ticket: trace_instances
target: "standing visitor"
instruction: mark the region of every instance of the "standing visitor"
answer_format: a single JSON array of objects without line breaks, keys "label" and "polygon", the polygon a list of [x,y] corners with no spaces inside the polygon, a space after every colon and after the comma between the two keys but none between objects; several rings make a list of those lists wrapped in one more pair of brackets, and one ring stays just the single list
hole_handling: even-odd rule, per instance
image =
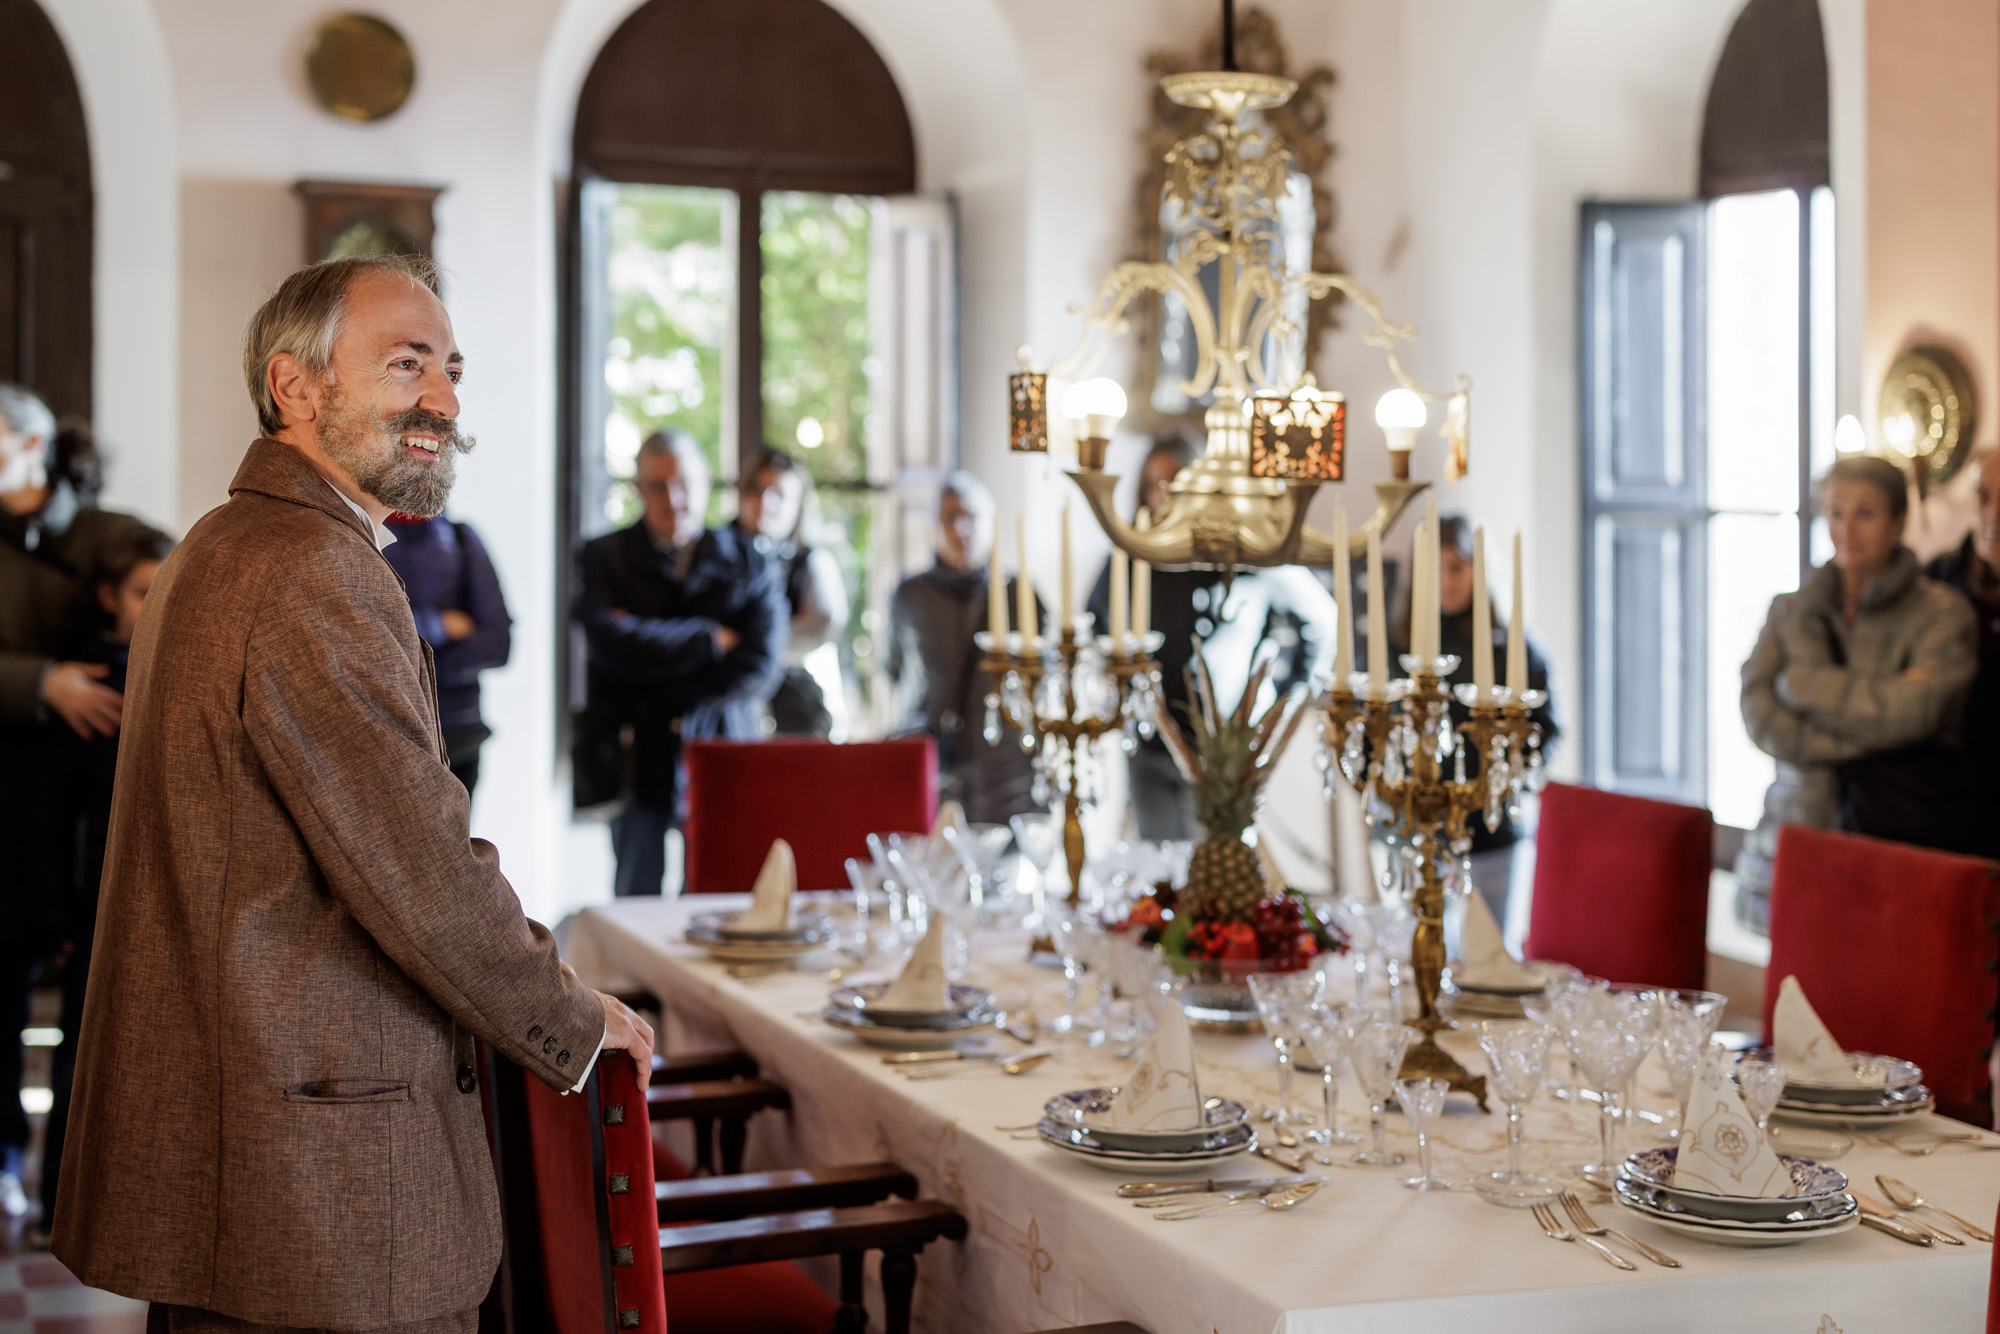
[{"label": "standing visitor", "polygon": [[65,657],[63,650],[80,577],[108,552],[146,529],[137,519],[95,507],[102,480],[99,459],[86,430],[58,423],[42,399],[21,386],[0,383],[0,845],[10,852],[0,858],[0,1073],[0,1214],[20,1218],[30,1207],[22,1182],[22,1161],[30,1129],[19,1099],[24,1060],[20,1038],[41,964],[60,946],[65,905],[50,894],[43,872],[50,831],[29,814],[38,776],[28,757],[39,753],[53,727],[82,738],[111,738],[118,733],[123,702],[105,664]]},{"label": "standing visitor", "polygon": [[83,1283],[153,1303],[149,1330],[218,1332],[254,1326],[472,1334],[499,1261],[501,1220],[472,1057],[476,1038],[557,1090],[579,1089],[604,1049],[629,1051],[647,1081],[653,1034],[627,1007],[578,983],[546,929],[526,919],[489,843],[468,837],[469,798],[444,761],[431,666],[399,581],[380,553],[388,513],[439,514],[470,439],[458,431],[460,354],[427,261],[379,256],[326,261],[288,277],[250,321],[243,364],[263,436],[249,447],[224,503],[197,523],[152,584],[134,638],[93,976],[87,998],[52,1251]]},{"label": "standing visitor", "polygon": [[639,522],[589,542],[580,554],[577,613],[588,647],[588,702],[576,725],[573,768],[578,808],[611,805],[616,896],[659,895],[664,887],[667,835],[682,815],[681,749],[684,741],[697,738],[757,739],[762,707],[779,680],[789,615],[775,569],[732,524],[704,531],[698,516],[705,512],[711,479],[707,462],[695,438],[679,430],[654,434],[641,444],[634,474],[643,509]]},{"label": "standing visitor", "polygon": [[1968,780],[1973,786],[1974,810],[1987,813],[1988,822],[2000,815],[2000,773],[1992,761],[2000,755],[2000,449],[1981,456],[1976,467],[1977,519],[1973,530],[1957,550],[1932,560],[1924,571],[1929,578],[1958,590],[1971,604],[1977,621],[1978,671],[1966,699],[1959,731],[1960,746],[1968,760]]},{"label": "standing visitor", "polygon": [[774,734],[824,737],[845,730],[846,702],[838,640],[849,620],[849,599],[839,563],[831,551],[808,543],[803,532],[812,512],[813,488],[810,474],[786,453],[768,449],[738,487],[737,529],[777,567],[790,614],[783,675],[768,705]]},{"label": "standing visitor", "polygon": [[511,621],[493,563],[472,527],[446,518],[395,514],[386,525],[395,540],[383,553],[405,584],[418,633],[433,650],[440,716],[449,765],[470,796],[477,782],[481,746],[493,734],[481,717],[480,672],[506,665],[511,651]]},{"label": "standing visitor", "polygon": [[1815,492],[1835,550],[1832,560],[1813,571],[1799,591],[1775,598],[1765,626],[1743,670],[1742,714],[1751,740],[1778,762],[1759,825],[1746,838],[1737,861],[1740,915],[1759,930],[1766,924],[1772,861],[1781,824],[1795,823],[1956,850],[1978,851],[1992,822],[1967,810],[1972,789],[1957,735],[1961,706],[1977,670],[1977,628],[1969,605],[1955,591],[1921,577],[1914,554],[1901,542],[1908,510],[1907,482],[1900,468],[1879,456],[1850,456],[1833,465]]},{"label": "standing visitor", "polygon": [[[892,595],[886,671],[903,706],[903,730],[928,734],[936,745],[942,798],[957,800],[973,823],[1004,823],[1013,815],[1034,811],[1032,762],[1020,747],[1019,733],[1007,726],[996,744],[984,736],[985,700],[990,688],[973,635],[988,628],[987,562],[994,557],[994,502],[983,482],[963,471],[947,475],[940,493],[935,561],[931,569],[904,579]],[[1015,581],[1008,581],[1010,610],[1016,604]]]}]

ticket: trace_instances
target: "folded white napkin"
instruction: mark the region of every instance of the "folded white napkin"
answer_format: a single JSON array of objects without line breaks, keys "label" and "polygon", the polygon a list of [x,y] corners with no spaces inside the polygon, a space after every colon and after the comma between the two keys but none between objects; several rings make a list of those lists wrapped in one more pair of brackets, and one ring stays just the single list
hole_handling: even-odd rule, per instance
[{"label": "folded white napkin", "polygon": [[1461,933],[1461,963],[1453,969],[1454,980],[1462,985],[1468,984],[1479,987],[1527,989],[1536,986],[1536,976],[1506,950],[1501,930],[1482,894],[1475,890],[1465,896],[1465,907]]},{"label": "folded white napkin", "polygon": [[1797,1189],[1787,1169],[1768,1145],[1742,1101],[1728,1073],[1724,1049],[1711,1045],[1704,1053],[1689,1099],[1672,1181],[1677,1188],[1735,1197],[1776,1198],[1793,1196]]},{"label": "folded white napkin", "polygon": [[793,899],[798,885],[794,854],[787,841],[778,838],[773,843],[753,887],[751,906],[728,923],[728,929],[744,931],[781,931],[792,926]]},{"label": "folded white napkin", "polygon": [[899,977],[884,993],[869,1005],[868,1009],[920,1013],[936,1013],[952,1009],[943,958],[946,923],[943,913],[933,913],[926,935],[921,938]]},{"label": "folded white napkin", "polygon": [[1159,1027],[1127,1081],[1115,1091],[1109,1110],[1092,1117],[1089,1123],[1117,1130],[1184,1131],[1201,1129],[1206,1123],[1193,1058],[1190,1033],[1184,1009],[1177,1002],[1158,1007]]},{"label": "folded white napkin", "polygon": [[1773,1015],[1773,1062],[1785,1068],[1791,1080],[1843,1087],[1862,1087],[1865,1082],[1880,1084],[1884,1075],[1878,1070],[1873,1072],[1873,1080],[1864,1081],[1841,1045],[1832,1036],[1805,995],[1796,977],[1789,975],[1783,979]]}]

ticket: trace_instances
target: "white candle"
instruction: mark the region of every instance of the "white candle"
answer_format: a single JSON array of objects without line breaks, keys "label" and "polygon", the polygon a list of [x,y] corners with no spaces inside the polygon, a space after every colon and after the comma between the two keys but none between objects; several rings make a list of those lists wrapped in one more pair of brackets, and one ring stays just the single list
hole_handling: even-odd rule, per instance
[{"label": "white candle", "polygon": [[1019,556],[1016,591],[1017,601],[1017,617],[1019,632],[1030,641],[1039,634],[1039,626],[1032,583],[1029,574],[1028,544],[1026,534],[1026,520],[1025,515],[1017,517],[1017,536]]},{"label": "white candle", "polygon": [[[1150,632],[1151,596],[1151,564],[1143,560],[1134,560],[1132,564],[1131,607],[1131,628],[1134,635],[1142,638]],[[1135,528],[1142,533],[1150,528],[1150,513],[1142,507],[1135,521]]]},{"label": "white candle", "polygon": [[1069,627],[1072,617],[1071,592],[1072,569],[1069,521],[1069,508],[1066,502],[1061,512],[1059,583],[1059,600],[1060,618],[1054,632],[1059,636]]},{"label": "white candle", "polygon": [[1388,642],[1385,619],[1386,602],[1383,579],[1380,528],[1371,528],[1368,534],[1367,553],[1368,639],[1368,678],[1370,689],[1378,691],[1385,688],[1388,680]]},{"label": "white candle", "polygon": [[1333,676],[1334,689],[1345,690],[1353,668],[1353,628],[1351,610],[1351,580],[1348,531],[1344,508],[1336,508],[1333,530],[1333,575],[1337,622]]},{"label": "white candle", "polygon": [[1427,657],[1434,659],[1441,653],[1440,598],[1440,542],[1441,536],[1435,496],[1427,497],[1426,518],[1426,615],[1425,628]]},{"label": "white candle", "polygon": [[1484,527],[1475,527],[1473,571],[1473,667],[1475,687],[1480,704],[1489,702],[1494,681],[1491,612],[1486,569]]},{"label": "white candle", "polygon": [[993,652],[1005,652],[1005,638],[1008,630],[1005,585],[997,537],[989,554],[988,606],[989,618],[989,632],[994,641]]},{"label": "white candle", "polygon": [[1517,531],[1513,538],[1512,602],[1510,610],[1509,637],[1507,656],[1507,688],[1518,698],[1528,687],[1526,640],[1526,622],[1523,591],[1521,534]]},{"label": "white candle", "polygon": [[1127,600],[1129,595],[1128,572],[1128,557],[1122,548],[1114,546],[1110,558],[1109,587],[1109,601],[1110,635],[1114,638],[1114,651],[1122,651],[1122,641],[1128,630]]}]

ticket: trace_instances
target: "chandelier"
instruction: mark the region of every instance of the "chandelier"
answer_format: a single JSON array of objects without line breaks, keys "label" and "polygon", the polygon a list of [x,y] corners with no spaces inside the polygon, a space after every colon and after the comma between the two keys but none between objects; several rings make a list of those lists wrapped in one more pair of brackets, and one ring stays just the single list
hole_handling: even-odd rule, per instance
[{"label": "chandelier", "polygon": [[[1447,394],[1426,389],[1404,372],[1398,346],[1416,335],[1413,326],[1391,322],[1373,293],[1344,273],[1290,272],[1277,224],[1277,206],[1287,191],[1289,150],[1258,113],[1285,104],[1298,85],[1287,77],[1228,69],[1170,75],[1160,85],[1172,102],[1211,113],[1206,125],[1168,150],[1165,198],[1183,211],[1188,229],[1174,252],[1162,262],[1125,262],[1110,271],[1090,303],[1072,308],[1086,325],[1076,348],[1044,372],[1035,371],[1027,347],[1010,382],[1010,447],[1016,451],[1048,451],[1051,379],[1069,382],[1057,407],[1075,426],[1078,467],[1069,473],[1111,542],[1137,560],[1174,568],[1251,568],[1329,562],[1335,539],[1306,525],[1307,510],[1320,485],[1344,475],[1345,396],[1319,389],[1304,364],[1303,312],[1314,302],[1342,293],[1372,322],[1363,339],[1383,352],[1396,384],[1375,411],[1391,450],[1392,478],[1377,482],[1374,514],[1348,538],[1356,555],[1429,484],[1409,478],[1409,453],[1433,403],[1443,403],[1449,481],[1465,472],[1470,381],[1462,375]],[[1182,302],[1195,345],[1195,365],[1180,387],[1191,399],[1210,395],[1204,452],[1168,484],[1169,501],[1144,530],[1122,520],[1112,504],[1118,477],[1103,471],[1109,439],[1126,406],[1122,387],[1092,378],[1135,301],[1150,293]],[[1225,66],[1230,65],[1230,7],[1225,5]]]}]

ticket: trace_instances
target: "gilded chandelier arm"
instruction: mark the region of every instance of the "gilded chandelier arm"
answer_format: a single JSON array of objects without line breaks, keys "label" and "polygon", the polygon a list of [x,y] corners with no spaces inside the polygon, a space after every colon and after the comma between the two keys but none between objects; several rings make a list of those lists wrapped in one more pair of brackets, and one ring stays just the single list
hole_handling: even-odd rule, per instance
[{"label": "gilded chandelier arm", "polygon": [[[1374,511],[1364,525],[1349,532],[1349,550],[1351,558],[1362,559],[1366,557],[1368,536],[1375,531],[1386,535],[1397,519],[1416,497],[1429,488],[1429,481],[1400,480],[1391,478],[1374,482],[1376,501]],[[1296,560],[1300,565],[1323,566],[1331,563],[1334,549],[1332,537],[1306,525],[1302,528]]]},{"label": "gilded chandelier arm", "polygon": [[1472,381],[1463,374],[1457,375],[1452,390],[1441,392],[1425,387],[1410,376],[1400,362],[1398,343],[1416,338],[1416,329],[1412,323],[1391,323],[1378,298],[1366,287],[1344,274],[1332,274],[1313,271],[1287,279],[1286,289],[1303,291],[1308,302],[1320,300],[1337,289],[1362,308],[1375,322],[1375,328],[1362,334],[1366,343],[1383,351],[1390,369],[1399,384],[1431,402],[1446,403],[1455,396],[1469,394]]},{"label": "gilded chandelier arm", "polygon": [[1050,375],[1070,380],[1086,377],[1097,369],[1108,349],[1110,339],[1126,331],[1124,312],[1133,301],[1147,292],[1170,293],[1180,296],[1187,309],[1197,346],[1196,388],[1184,385],[1190,393],[1205,392],[1207,381],[1214,375],[1214,325],[1208,306],[1195,279],[1182,268],[1191,256],[1184,256],[1180,264],[1131,262],[1120,263],[1107,274],[1090,302],[1070,308],[1084,319],[1085,333],[1073,350],[1050,368]]}]

